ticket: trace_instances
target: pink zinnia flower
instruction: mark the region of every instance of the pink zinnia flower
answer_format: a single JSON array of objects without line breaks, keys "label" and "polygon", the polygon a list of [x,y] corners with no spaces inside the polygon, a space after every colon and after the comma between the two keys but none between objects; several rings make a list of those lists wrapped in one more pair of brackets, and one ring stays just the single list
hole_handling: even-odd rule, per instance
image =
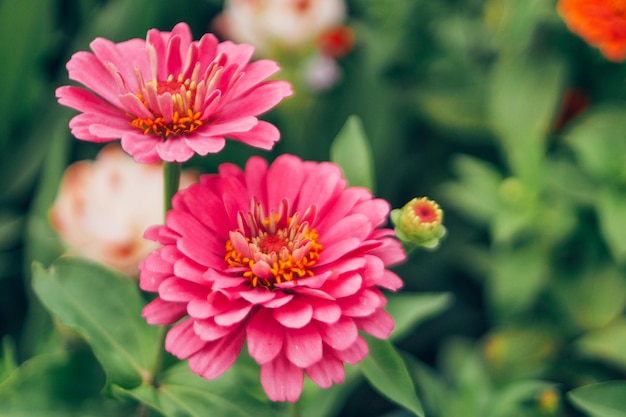
[{"label": "pink zinnia flower", "polygon": [[291,86],[286,81],[265,81],[280,69],[274,61],[262,60],[249,63],[255,49],[250,45],[227,42],[219,43],[213,34],[206,34],[198,41],[193,41],[189,26],[180,22],[171,32],[163,32],[153,29],[148,32],[147,40],[133,39],[118,44],[98,37],[90,45],[93,52],[79,52],[73,55],[67,65],[70,78],[89,88],[93,92],[74,86],[64,86],[57,89],[56,94],[60,103],[82,112],[70,121],[71,132],[79,139],[95,142],[104,142],[121,139],[121,146],[139,162],[152,163],[160,160],[184,162],[196,153],[203,155],[220,151],[225,146],[225,136],[262,149],[270,149],[279,138],[279,133],[275,126],[257,119],[258,115],[269,110],[292,93]]},{"label": "pink zinnia flower", "polygon": [[295,401],[300,397],[305,373],[319,386],[326,388],[344,380],[344,362],[355,364],[367,355],[368,347],[358,330],[386,339],[394,327],[393,319],[384,309],[386,299],[379,287],[397,291],[402,285],[401,279],[385,267],[405,260],[405,255],[392,230],[380,227],[386,222],[390,207],[386,201],[374,198],[366,188],[348,187],[339,167],[331,163],[304,162],[292,155],[281,155],[270,167],[259,157],[250,158],[244,171],[231,164],[222,164],[218,174],[202,176],[200,182],[176,194],[165,224],[148,229],[145,236],[163,244],[141,263],[140,287],[147,291],[158,292],[158,297],[144,308],[143,314],[151,324],[174,324],[165,340],[165,348],[180,359],[187,358],[192,371],[208,379],[216,378],[232,366],[246,341],[249,354],[261,365],[260,380],[269,398],[274,401]]}]

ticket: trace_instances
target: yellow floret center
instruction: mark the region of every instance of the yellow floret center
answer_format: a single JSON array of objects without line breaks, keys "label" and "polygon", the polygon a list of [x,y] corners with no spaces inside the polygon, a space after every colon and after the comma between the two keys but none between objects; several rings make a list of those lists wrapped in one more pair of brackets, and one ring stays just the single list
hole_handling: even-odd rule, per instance
[{"label": "yellow floret center", "polygon": [[[230,268],[244,268],[243,275],[253,288],[262,287],[269,289],[274,289],[275,285],[315,275],[312,269],[319,260],[322,246],[318,241],[319,237],[315,229],[310,229],[307,224],[299,224],[290,217],[288,226],[281,228],[271,228],[269,218],[265,218],[260,229],[256,229],[254,236],[244,238],[248,245],[250,256],[246,256],[237,250],[230,239],[225,244],[226,254],[224,258]],[[263,262],[269,266],[269,272],[260,277],[253,270],[257,262]],[[256,226],[261,225],[260,221]]]}]

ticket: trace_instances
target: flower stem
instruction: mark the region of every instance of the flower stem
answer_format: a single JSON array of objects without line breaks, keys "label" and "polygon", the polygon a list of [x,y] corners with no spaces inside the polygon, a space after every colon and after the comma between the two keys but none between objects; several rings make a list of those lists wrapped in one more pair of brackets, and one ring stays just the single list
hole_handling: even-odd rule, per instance
[{"label": "flower stem", "polygon": [[172,207],[172,198],[178,190],[179,186],[181,171],[181,164],[177,162],[164,162],[163,167],[164,191],[164,216]]},{"label": "flower stem", "polygon": [[290,413],[292,417],[300,417],[302,416],[301,409],[299,402],[293,402],[295,403],[290,403],[290,407],[291,413]]},{"label": "flower stem", "polygon": [[[180,181],[181,171],[181,164],[177,162],[163,162],[163,184],[164,196],[163,205],[164,209],[163,212],[164,220],[167,213],[172,207],[172,199],[178,190]],[[158,332],[157,339],[160,343],[158,344],[159,348],[157,352],[157,356],[154,363],[154,368],[151,375],[152,379],[151,383],[155,385],[157,376],[161,370],[165,354],[164,347],[164,341],[167,329],[167,326],[160,326]]]}]

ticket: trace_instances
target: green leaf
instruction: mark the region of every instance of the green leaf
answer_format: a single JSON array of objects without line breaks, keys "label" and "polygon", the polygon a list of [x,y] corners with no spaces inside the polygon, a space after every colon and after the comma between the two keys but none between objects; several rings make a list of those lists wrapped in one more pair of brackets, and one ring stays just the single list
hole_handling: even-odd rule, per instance
[{"label": "green leaf", "polygon": [[626,381],[610,381],[577,388],[567,393],[572,403],[577,407],[595,417],[626,417]]},{"label": "green leaf", "polygon": [[76,258],[65,257],[56,260],[48,270],[36,263],[33,268],[33,289],[45,307],[60,319],[61,323],[75,330],[87,340],[104,369],[110,382],[125,387],[133,387],[151,378],[151,372],[162,342],[157,337],[159,330],[157,326],[149,326],[141,316],[141,311],[145,303],[134,280],[97,264]]},{"label": "green leaf", "polygon": [[365,187],[374,192],[375,177],[372,151],[368,142],[361,120],[356,116],[350,116],[337,136],[331,145],[330,150],[330,160],[341,166],[345,177],[351,186],[360,186]]},{"label": "green leaf", "polygon": [[616,366],[623,370],[626,370],[626,349],[623,348],[626,346],[626,319],[621,319],[604,328],[587,333],[577,341],[576,345],[580,352],[586,356],[596,358],[602,361]]},{"label": "green leaf", "polygon": [[552,119],[561,99],[562,87],[565,77],[565,68],[564,61],[555,56],[534,57],[527,54],[512,56],[502,55],[496,64],[491,75],[488,106],[490,121],[493,131],[499,140],[513,173],[526,183],[535,187],[541,185],[544,180],[543,166],[545,149],[545,139],[551,128]]},{"label": "green leaf", "polygon": [[2,355],[0,358],[0,384],[4,380],[17,368],[16,353],[16,349],[14,341],[8,336],[4,336],[2,339]]},{"label": "green leaf", "polygon": [[547,282],[548,266],[548,255],[543,247],[534,243],[514,248],[505,247],[495,250],[492,256],[492,269],[489,276],[488,291],[490,302],[496,314],[500,319],[522,311],[531,306],[539,292]]},{"label": "green leaf", "polygon": [[626,216],[623,215],[626,213],[626,191],[613,187],[606,187],[598,193],[595,205],[597,211],[602,234],[615,260],[619,263],[626,263],[626,223]]},{"label": "green leaf", "polygon": [[[129,390],[113,385],[113,391],[118,394],[131,397],[155,409],[167,417],[204,417],[208,416],[233,417],[251,417],[276,415],[274,406],[260,389],[260,384],[247,381],[237,369],[241,365],[238,363],[226,373],[215,380],[209,381],[191,372],[186,362],[179,362],[163,373],[159,379],[157,387],[145,384]],[[258,377],[258,368],[255,376]]]},{"label": "green leaf", "polygon": [[[31,89],[38,87],[42,80],[34,74],[34,70],[42,67],[40,59],[42,54],[52,38],[51,22],[53,14],[53,0],[33,0],[28,2],[0,1],[0,39],[4,40],[0,45],[0,54],[3,58],[3,64],[0,68],[0,77],[3,81],[3,93],[0,97],[0,119],[10,124],[3,127],[3,133],[14,133],[10,123],[19,119],[21,109],[31,94]],[[9,140],[12,136],[2,134],[0,138],[0,146],[6,145],[5,141]],[[20,126],[18,131],[22,132],[24,126]]]},{"label": "green leaf", "polygon": [[610,183],[626,184],[626,139],[623,134],[626,127],[626,106],[614,104],[615,105],[603,105],[589,111],[576,122],[566,136],[566,141],[573,149],[579,162],[585,171],[598,180],[606,181]]},{"label": "green leaf", "polygon": [[499,211],[501,204],[499,192],[502,176],[495,167],[484,161],[467,155],[461,155],[456,157],[453,162],[455,174],[459,177],[458,181],[444,184],[444,193],[449,204],[454,206],[464,214],[478,222],[485,223],[491,221]]},{"label": "green leaf", "polygon": [[442,312],[451,305],[453,298],[451,294],[447,293],[438,293],[430,294],[422,293],[416,294],[403,293],[399,294],[390,294],[387,298],[388,302],[386,306],[387,311],[394,317],[395,327],[391,337],[392,341],[401,339],[422,322]]},{"label": "green leaf", "polygon": [[369,354],[359,367],[373,388],[388,399],[414,413],[416,416],[423,417],[424,413],[419,399],[416,394],[413,382],[410,376],[406,365],[399,354],[394,347],[389,341],[376,339],[372,337],[367,337],[367,341],[369,348]]},{"label": "green leaf", "polygon": [[621,314],[626,306],[626,281],[617,269],[613,265],[604,267],[593,266],[584,271],[578,276],[574,276],[570,273],[566,273],[563,277],[557,280],[552,280],[551,284],[555,286],[554,294],[557,299],[580,327],[589,330],[597,329],[607,325]]}]

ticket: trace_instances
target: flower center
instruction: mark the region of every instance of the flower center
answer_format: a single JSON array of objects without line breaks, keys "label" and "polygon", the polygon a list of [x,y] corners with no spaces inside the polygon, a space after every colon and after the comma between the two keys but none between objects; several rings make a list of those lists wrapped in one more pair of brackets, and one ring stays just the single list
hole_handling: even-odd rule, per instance
[{"label": "flower center", "polygon": [[[188,78],[184,80],[181,73],[176,80],[171,74],[166,81],[159,82],[155,80],[144,84],[141,76],[137,75],[140,87],[140,92],[136,94],[143,103],[156,117],[150,118],[137,117],[131,122],[133,126],[143,130],[144,134],[154,134],[163,138],[192,132],[202,125],[201,112],[195,110],[195,104],[197,81]],[[167,108],[171,107],[171,111],[162,110],[162,102]]]},{"label": "flower center", "polygon": [[312,269],[319,260],[322,246],[318,241],[318,235],[315,229],[310,227],[310,220],[315,210],[309,210],[302,216],[298,213],[288,217],[287,203],[283,200],[278,214],[272,212],[269,216],[265,216],[263,209],[259,203],[253,202],[251,212],[245,215],[241,213],[237,216],[240,228],[230,233],[231,239],[225,243],[226,254],[224,259],[234,272],[241,273],[247,279],[253,288],[262,287],[273,290],[277,284],[294,280],[301,278],[314,276]]},{"label": "flower center", "polygon": [[423,223],[432,223],[438,221],[439,217],[436,209],[428,200],[424,199],[419,199],[412,209],[416,217]]}]

